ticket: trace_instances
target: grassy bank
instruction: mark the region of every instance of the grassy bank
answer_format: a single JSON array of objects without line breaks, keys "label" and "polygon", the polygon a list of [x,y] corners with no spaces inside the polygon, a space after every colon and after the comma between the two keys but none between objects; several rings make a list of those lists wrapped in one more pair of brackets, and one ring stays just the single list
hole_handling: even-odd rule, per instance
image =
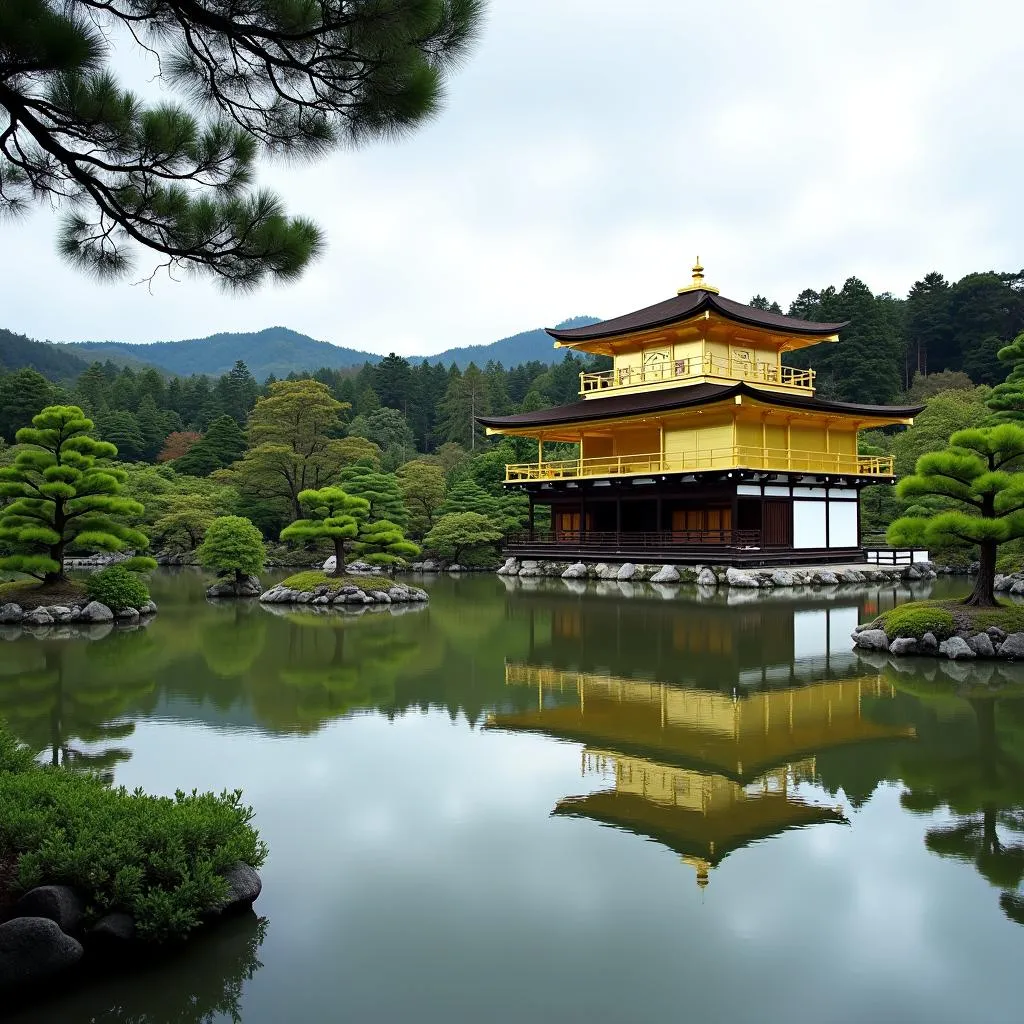
[{"label": "grassy bank", "polygon": [[23,610],[31,610],[40,607],[59,605],[82,605],[88,601],[86,588],[84,584],[73,580],[61,581],[57,583],[46,584],[30,579],[20,579],[0,584],[0,605],[11,603],[18,604]]},{"label": "grassy bank", "polygon": [[0,894],[0,904],[40,884],[65,884],[79,891],[85,899],[87,924],[115,910],[130,913],[141,940],[154,943],[183,938],[221,905],[229,892],[223,875],[241,861],[258,868],[266,857],[266,847],[251,824],[252,810],[241,803],[240,792],[220,794],[177,793],[172,799],[111,787],[94,775],[42,765],[0,725],[0,866],[6,866],[6,892]]},{"label": "grassy bank", "polygon": [[882,629],[890,641],[898,637],[911,637],[919,640],[929,631],[940,641],[954,635],[971,636],[995,626],[1008,634],[1024,631],[1024,605],[1013,603],[1001,603],[995,608],[978,608],[965,605],[955,600],[909,602],[883,613],[870,623],[870,627]]}]

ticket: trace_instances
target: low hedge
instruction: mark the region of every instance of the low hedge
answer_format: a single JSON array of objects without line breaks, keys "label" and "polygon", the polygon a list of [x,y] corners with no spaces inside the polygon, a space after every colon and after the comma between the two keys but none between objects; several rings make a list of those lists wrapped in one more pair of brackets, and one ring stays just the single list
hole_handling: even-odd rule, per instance
[{"label": "low hedge", "polygon": [[111,911],[126,911],[134,917],[139,938],[153,943],[183,938],[221,905],[228,894],[223,875],[240,861],[259,868],[268,852],[252,825],[253,811],[241,802],[241,793],[178,793],[172,798],[150,796],[137,789],[112,788],[95,775],[41,764],[0,725],[0,861],[16,861],[14,888],[18,893],[42,884],[67,884],[85,896],[87,921],[94,921]]},{"label": "low hedge", "polygon": [[910,637],[920,640],[925,634],[930,632],[940,641],[948,638],[955,632],[956,624],[951,612],[939,606],[920,603],[913,603],[897,607],[880,615],[877,621],[890,640],[900,637]]}]

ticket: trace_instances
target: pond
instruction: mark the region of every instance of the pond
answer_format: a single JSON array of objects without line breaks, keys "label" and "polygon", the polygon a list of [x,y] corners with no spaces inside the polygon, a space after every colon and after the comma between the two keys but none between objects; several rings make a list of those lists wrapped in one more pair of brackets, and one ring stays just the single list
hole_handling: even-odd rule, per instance
[{"label": "pond", "polygon": [[87,1022],[546,1021],[1002,1021],[1018,1018],[1024,923],[1024,668],[912,662],[899,672],[880,657],[853,653],[848,635],[856,623],[911,596],[894,587],[764,594],[609,584],[590,586],[485,577],[427,579],[428,608],[345,617],[206,602],[201,577],[186,571],[157,573],[151,588],[162,611],[149,628],[92,641],[13,640],[0,644],[0,715],[43,756],[108,772],[117,782],[150,790],[243,788],[270,849],[257,915],[208,934],[156,970],[94,982],[12,1019],[38,1024]]}]

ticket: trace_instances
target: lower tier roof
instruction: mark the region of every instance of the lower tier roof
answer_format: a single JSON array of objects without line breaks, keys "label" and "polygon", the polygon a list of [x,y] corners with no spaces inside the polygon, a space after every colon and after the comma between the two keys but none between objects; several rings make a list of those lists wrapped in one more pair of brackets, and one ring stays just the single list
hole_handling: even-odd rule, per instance
[{"label": "lower tier roof", "polygon": [[580,401],[566,405],[502,417],[480,416],[476,419],[481,425],[498,430],[537,428],[666,412],[714,404],[738,396],[744,396],[769,405],[825,414],[837,414],[895,421],[914,418],[924,407],[920,405],[903,407],[847,403],[824,399],[811,395],[788,394],[758,389],[745,382],[732,385],[702,383],[677,388],[611,396]]}]

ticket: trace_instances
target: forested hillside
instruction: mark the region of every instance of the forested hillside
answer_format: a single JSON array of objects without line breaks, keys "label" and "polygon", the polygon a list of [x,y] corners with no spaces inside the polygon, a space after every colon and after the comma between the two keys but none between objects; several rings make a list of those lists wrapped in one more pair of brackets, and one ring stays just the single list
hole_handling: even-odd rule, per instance
[{"label": "forested hillside", "polygon": [[21,368],[30,368],[55,381],[73,381],[88,367],[88,361],[67,351],[61,346],[33,340],[0,328],[0,370],[9,372]]}]

